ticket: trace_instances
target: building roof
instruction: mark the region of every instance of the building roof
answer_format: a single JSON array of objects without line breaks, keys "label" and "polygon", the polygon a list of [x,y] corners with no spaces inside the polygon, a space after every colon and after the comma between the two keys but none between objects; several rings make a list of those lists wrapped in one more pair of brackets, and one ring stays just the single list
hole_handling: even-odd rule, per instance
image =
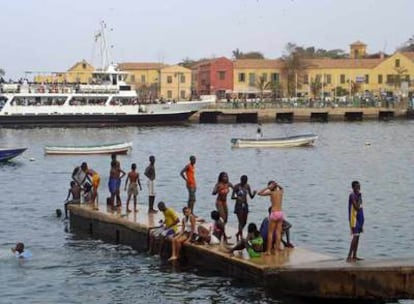
[{"label": "building roof", "polygon": [[234,63],[234,69],[282,69],[284,65],[283,61],[280,59],[273,60],[267,59],[236,59],[238,60],[234,60],[233,65]]},{"label": "building roof", "polygon": [[118,66],[119,69],[122,70],[126,71],[131,70],[156,70],[161,69],[165,67],[168,67],[169,65],[161,63],[157,63],[139,62],[125,62],[123,63],[119,63]]},{"label": "building roof", "polygon": [[411,60],[414,61],[414,52],[401,52],[401,54],[402,54]]},{"label": "building roof", "polygon": [[77,66],[82,64],[86,64],[87,68],[90,69],[94,70],[95,68],[85,60],[84,59],[80,61],[75,63],[75,64],[68,69],[68,71],[70,71],[74,70]]},{"label": "building roof", "polygon": [[355,42],[350,45],[352,46],[368,46],[366,44],[358,40],[359,41],[355,41]]},{"label": "building roof", "polygon": [[350,58],[342,59],[335,59],[326,58],[322,59],[308,59],[304,61],[308,68],[331,69],[339,68],[337,69],[369,69],[374,68],[387,58],[372,58],[368,59],[364,58],[360,59],[354,59]]}]

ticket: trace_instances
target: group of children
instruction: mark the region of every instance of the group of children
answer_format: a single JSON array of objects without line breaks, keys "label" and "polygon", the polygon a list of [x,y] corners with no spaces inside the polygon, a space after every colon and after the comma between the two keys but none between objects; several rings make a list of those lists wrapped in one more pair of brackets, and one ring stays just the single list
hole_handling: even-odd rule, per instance
[{"label": "group of children", "polygon": [[[292,225],[286,221],[282,208],[283,189],[276,181],[269,181],[266,187],[259,191],[252,191],[246,175],[241,175],[239,183],[234,186],[230,183],[226,172],[221,172],[211,194],[216,195],[216,210],[211,212],[212,225],[208,228],[202,225],[196,226],[196,217],[193,213],[195,198],[195,156],[190,156],[190,162],[181,172],[181,176],[185,179],[189,194],[188,206],[182,209],[184,216],[181,222],[181,230],[179,233],[177,226],[180,221],[174,210],[167,208],[163,202],[158,203],[158,208],[164,215],[165,219],[163,225],[150,233],[150,252],[152,248],[151,243],[157,237],[172,237],[172,248],[171,261],[179,258],[181,245],[187,241],[196,241],[200,243],[218,244],[223,242],[228,244],[225,228],[228,218],[227,196],[232,188],[231,198],[235,200],[234,212],[237,216],[238,222],[238,230],[236,234],[236,246],[227,249],[232,255],[235,250],[246,249],[251,257],[261,256],[261,251],[268,255],[276,251],[295,247],[291,244],[289,231]],[[137,202],[138,188],[142,190],[140,179],[135,164],[131,164],[131,171],[127,174],[120,168],[120,163],[113,153],[108,185],[111,195],[107,203],[113,208],[121,208],[120,187],[123,176],[127,175],[124,188],[128,195],[126,206],[127,212],[132,212],[128,205],[132,197],[135,205],[133,211],[137,213]],[[72,174],[72,179],[65,205],[65,217],[67,217],[67,205],[71,203],[81,203],[81,190],[83,190],[83,200],[95,204],[100,178],[97,172],[89,168],[84,161],[80,167],[76,167]],[[363,219],[362,200],[359,191],[360,184],[356,181],[352,183],[353,191],[349,199],[349,219],[353,238],[347,260],[351,261],[359,259],[356,254],[359,240],[359,235],[362,231]],[[253,199],[256,194],[262,196],[269,196],[271,205],[268,211],[269,215],[264,218],[259,230],[255,223],[249,223],[247,231],[247,237],[243,238],[243,230],[247,223],[249,209],[247,199]],[[151,183],[155,180],[154,156],[150,156],[150,163],[144,173],[149,179],[149,213],[157,212],[153,207],[155,197]],[[286,234],[286,240],[282,240],[282,234]],[[71,195],[72,199],[68,200]]]},{"label": "group of children", "polygon": [[[111,196],[107,198],[107,205],[113,209],[119,210],[122,206],[121,193],[120,195],[121,181],[124,176],[127,176],[123,189],[127,192],[126,212],[137,212],[137,198],[139,191],[142,191],[142,187],[139,174],[135,162],[131,166],[131,170],[127,173],[121,169],[120,163],[116,158],[116,154],[111,154],[111,163],[109,175],[108,188]],[[75,168],[72,174],[72,179],[64,205],[65,213],[65,218],[67,218],[67,206],[70,204],[78,204],[82,202],[91,203],[97,210],[98,198],[98,189],[100,182],[100,176],[96,171],[88,167],[87,163],[83,162],[80,166]],[[155,197],[153,184],[155,177],[154,156],[149,156],[150,163],[146,169],[145,174],[149,180],[148,186],[149,188],[149,213],[155,213],[158,211],[153,208]],[[133,202],[133,211],[128,207],[132,198]]]}]

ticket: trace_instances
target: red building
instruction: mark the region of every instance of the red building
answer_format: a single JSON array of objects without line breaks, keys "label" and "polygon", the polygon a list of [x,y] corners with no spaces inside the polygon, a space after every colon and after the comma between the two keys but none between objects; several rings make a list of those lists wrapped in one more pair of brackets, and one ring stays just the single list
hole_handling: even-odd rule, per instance
[{"label": "red building", "polygon": [[225,57],[215,58],[216,59],[207,60],[197,64],[193,68],[193,78],[194,82],[193,84],[197,95],[216,95],[218,99],[226,98],[226,93],[231,93],[233,90],[233,62]]}]

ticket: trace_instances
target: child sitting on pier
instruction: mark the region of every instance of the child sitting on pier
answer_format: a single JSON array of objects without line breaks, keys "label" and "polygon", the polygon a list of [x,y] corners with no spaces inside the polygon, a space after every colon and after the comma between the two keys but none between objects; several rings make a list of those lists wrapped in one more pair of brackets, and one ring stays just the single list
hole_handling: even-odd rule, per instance
[{"label": "child sitting on pier", "polygon": [[180,255],[181,248],[183,243],[192,239],[192,237],[195,232],[195,222],[196,224],[195,216],[191,213],[191,209],[189,207],[185,207],[184,206],[183,211],[184,216],[181,223],[181,232],[176,236],[172,239],[172,254],[170,258],[169,257],[169,261],[171,261],[179,259]]},{"label": "child sitting on pier", "polygon": [[212,245],[222,244],[222,241],[227,241],[227,237],[225,233],[225,225],[220,216],[218,211],[214,210],[211,213],[211,218],[213,222],[208,229],[205,226],[199,225],[197,229],[198,235],[196,241],[202,244],[206,243]]},{"label": "child sitting on pier", "polygon": [[248,253],[250,258],[259,257],[261,256],[261,252],[263,252],[263,239],[259,232],[255,223],[250,223],[248,226],[248,234],[246,239],[242,239],[238,244],[228,251],[232,257],[234,255],[234,251],[246,249]]}]

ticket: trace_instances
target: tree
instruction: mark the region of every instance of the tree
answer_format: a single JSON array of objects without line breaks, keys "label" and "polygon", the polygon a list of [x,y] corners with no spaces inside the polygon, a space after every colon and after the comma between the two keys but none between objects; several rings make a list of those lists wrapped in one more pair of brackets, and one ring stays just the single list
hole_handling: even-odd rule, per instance
[{"label": "tree", "polygon": [[306,62],[304,61],[305,57],[303,54],[303,47],[302,49],[293,43],[288,43],[286,46],[286,55],[282,56],[282,60],[284,63],[283,72],[286,76],[287,82],[287,90],[289,96],[296,96],[296,88],[301,88],[301,81],[303,78],[303,74],[307,66]]},{"label": "tree", "polygon": [[313,97],[315,98],[320,96],[320,94],[322,87],[321,77],[322,76],[318,75],[314,78],[311,78],[310,85],[310,89]]},{"label": "tree", "polygon": [[266,80],[263,76],[259,76],[257,81],[256,82],[255,86],[257,87],[260,92],[260,101],[263,101],[263,97],[264,91],[269,89],[271,85],[271,83]]},{"label": "tree", "polygon": [[237,47],[237,49],[232,51],[232,57],[235,59],[242,59],[240,58],[244,55],[243,54]]},{"label": "tree", "polygon": [[191,66],[195,64],[198,61],[188,58],[190,57],[187,57],[181,60],[183,61],[177,64],[186,68],[191,68]]},{"label": "tree", "polygon": [[4,69],[0,68],[0,77],[1,77],[5,76],[5,72]]},{"label": "tree", "polygon": [[269,89],[271,90],[272,94],[272,99],[274,102],[276,98],[280,98],[282,95],[282,87],[279,82],[280,81],[271,81],[269,84]]},{"label": "tree", "polygon": [[402,46],[397,49],[398,51],[403,52],[413,52],[414,50],[414,35],[408,39]]},{"label": "tree", "polygon": [[406,74],[408,70],[406,68],[402,67],[395,67],[394,69],[396,73],[393,77],[394,83],[393,83],[396,89],[402,88],[401,87],[402,82],[406,80],[406,77],[403,75]]},{"label": "tree", "polygon": [[264,59],[264,55],[261,52],[257,51],[252,51],[245,53],[241,52],[237,47],[237,49],[232,51],[232,57],[235,59]]}]

